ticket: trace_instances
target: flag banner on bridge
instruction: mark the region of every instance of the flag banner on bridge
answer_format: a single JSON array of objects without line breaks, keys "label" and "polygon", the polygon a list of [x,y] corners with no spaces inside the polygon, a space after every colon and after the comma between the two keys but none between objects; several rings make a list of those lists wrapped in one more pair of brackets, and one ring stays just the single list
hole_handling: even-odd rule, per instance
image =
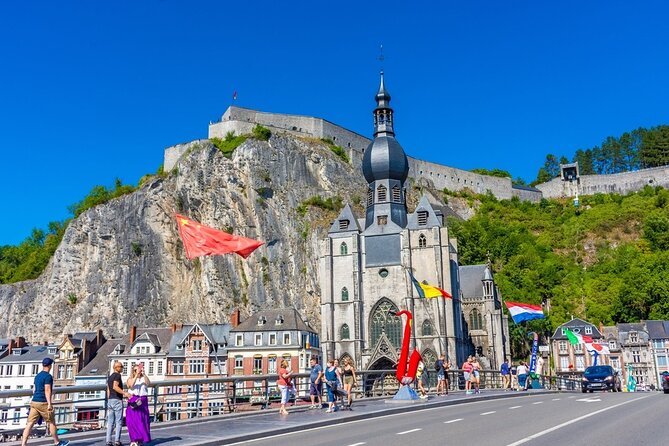
[{"label": "flag banner on bridge", "polygon": [[506,301],[505,304],[515,324],[517,324],[524,321],[536,319],[541,319],[545,318],[542,307],[538,305],[529,304]]},{"label": "flag banner on bridge", "polygon": [[444,290],[440,288],[426,284],[418,282],[410,271],[408,273],[416,290],[419,297],[424,298],[432,298],[441,296],[447,298],[452,298],[451,294]]},{"label": "flag banner on bridge", "polygon": [[202,256],[228,254],[233,252],[245,258],[265,242],[260,241],[230,234],[201,224],[179,214],[176,214],[179,232],[183,242],[187,257],[191,259]]}]

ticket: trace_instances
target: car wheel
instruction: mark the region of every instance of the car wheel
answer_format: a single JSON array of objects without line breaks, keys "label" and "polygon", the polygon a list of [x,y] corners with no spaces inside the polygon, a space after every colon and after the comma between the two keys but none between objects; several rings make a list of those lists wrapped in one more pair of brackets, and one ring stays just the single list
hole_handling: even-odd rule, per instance
[{"label": "car wheel", "polygon": [[667,394],[669,394],[669,389],[664,389],[664,393]]},{"label": "car wheel", "polygon": [[591,393],[593,393],[595,391],[591,389],[591,390],[588,391]]},{"label": "car wheel", "polygon": [[[586,393],[588,391],[586,389],[582,389],[582,393]],[[665,392],[666,394],[666,391]]]}]

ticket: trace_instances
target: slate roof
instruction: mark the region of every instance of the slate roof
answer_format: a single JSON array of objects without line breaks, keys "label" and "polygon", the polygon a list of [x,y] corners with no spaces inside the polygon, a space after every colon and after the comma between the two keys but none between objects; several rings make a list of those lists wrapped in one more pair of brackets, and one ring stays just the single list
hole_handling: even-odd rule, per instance
[{"label": "slate roof", "polygon": [[[601,339],[602,335],[598,328],[593,324],[578,318],[575,318],[557,327],[552,337],[553,339],[562,340],[567,339],[566,335],[562,334],[562,328],[568,328],[576,333],[589,336],[595,339]],[[586,334],[584,330],[586,326],[592,327],[592,334]]]},{"label": "slate roof", "polygon": [[648,332],[650,339],[669,339],[669,321],[657,320],[650,320],[646,322],[647,332]]},{"label": "slate roof", "polygon": [[488,267],[485,263],[480,265],[475,265],[459,266],[460,285],[463,299],[472,298],[483,298],[483,286],[482,281],[484,278]]},{"label": "slate roof", "polygon": [[136,328],[136,338],[131,344],[129,336],[123,340],[127,341],[124,344],[128,346],[124,354],[135,344],[141,339],[148,339],[150,342],[159,347],[156,351],[159,353],[165,353],[169,346],[173,334],[171,328]]},{"label": "slate roof", "polygon": [[[361,227],[358,222],[349,204],[346,204],[344,208],[341,211],[337,218],[332,224],[329,230],[329,234],[341,232],[345,233],[356,232],[361,232]],[[349,227],[346,229],[339,229],[339,222],[342,220],[349,220]]]},{"label": "slate roof", "polygon": [[98,350],[94,358],[84,367],[77,374],[78,378],[80,376],[84,377],[89,376],[107,376],[109,373],[109,357],[108,357],[122,340],[120,339],[108,339]]},{"label": "slate roof", "polygon": [[[226,323],[227,324],[197,324],[203,333],[214,346],[214,353],[223,355],[225,351],[225,347],[219,349],[217,345],[227,345],[229,334],[231,329],[231,325]],[[171,357],[185,356],[185,349],[177,349],[177,345],[183,343],[183,342],[195,325],[185,325],[180,329],[175,332],[172,337],[168,349],[168,355]]]},{"label": "slate roof", "polygon": [[[257,312],[229,331],[234,332],[252,332],[285,330],[296,330],[314,333],[317,332],[305,323],[296,309],[292,308],[288,309],[272,309]],[[279,316],[283,316],[283,323],[278,326],[275,322]],[[263,316],[266,322],[260,326],[258,322]]]},{"label": "slate roof", "polygon": [[[53,359],[53,355],[48,354],[48,346],[40,345],[30,345],[19,348],[14,348],[14,351],[0,360],[0,363],[38,363],[48,356]],[[21,350],[23,354],[17,355],[13,353],[17,350]]]}]

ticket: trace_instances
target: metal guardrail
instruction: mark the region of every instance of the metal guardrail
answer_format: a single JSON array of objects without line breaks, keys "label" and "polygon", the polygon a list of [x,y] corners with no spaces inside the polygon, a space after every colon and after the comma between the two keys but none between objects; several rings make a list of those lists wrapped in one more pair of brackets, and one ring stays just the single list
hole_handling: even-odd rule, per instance
[{"label": "metal guardrail", "polygon": [[[244,411],[268,409],[273,404],[280,402],[280,394],[276,385],[277,375],[273,374],[171,380],[151,383],[149,397],[152,422],[162,422]],[[53,403],[59,428],[70,428],[76,430],[100,429],[104,427],[107,416],[106,401],[106,384],[93,385],[54,387],[54,395],[77,395],[65,401],[54,396]],[[358,387],[353,390],[355,399],[393,395],[399,387],[394,370],[358,370]],[[556,390],[579,390],[581,381],[557,376],[541,376],[536,380],[541,388]],[[310,404],[309,393],[309,373],[295,374],[296,394],[294,404]],[[485,371],[480,372],[480,389],[503,389],[503,380],[499,371]],[[0,391],[0,401],[5,401],[3,408],[9,408],[13,399],[24,398],[21,408],[29,405],[28,398],[32,396],[32,389]],[[462,370],[448,370],[448,391],[463,390],[465,386]],[[434,393],[437,377],[436,372],[427,370],[425,388]],[[27,409],[20,419],[27,419]],[[104,396],[95,398],[96,392]]]}]

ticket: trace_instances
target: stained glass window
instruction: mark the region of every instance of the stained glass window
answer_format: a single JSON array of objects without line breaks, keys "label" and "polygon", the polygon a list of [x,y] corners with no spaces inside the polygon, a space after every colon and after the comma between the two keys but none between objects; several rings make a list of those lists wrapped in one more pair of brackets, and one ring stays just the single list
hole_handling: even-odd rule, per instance
[{"label": "stained glass window", "polygon": [[383,297],[376,305],[372,313],[370,323],[371,345],[373,349],[384,330],[393,347],[399,348],[401,344],[403,324],[401,318],[390,314],[391,310],[394,313],[398,311],[396,306],[392,302]]}]

